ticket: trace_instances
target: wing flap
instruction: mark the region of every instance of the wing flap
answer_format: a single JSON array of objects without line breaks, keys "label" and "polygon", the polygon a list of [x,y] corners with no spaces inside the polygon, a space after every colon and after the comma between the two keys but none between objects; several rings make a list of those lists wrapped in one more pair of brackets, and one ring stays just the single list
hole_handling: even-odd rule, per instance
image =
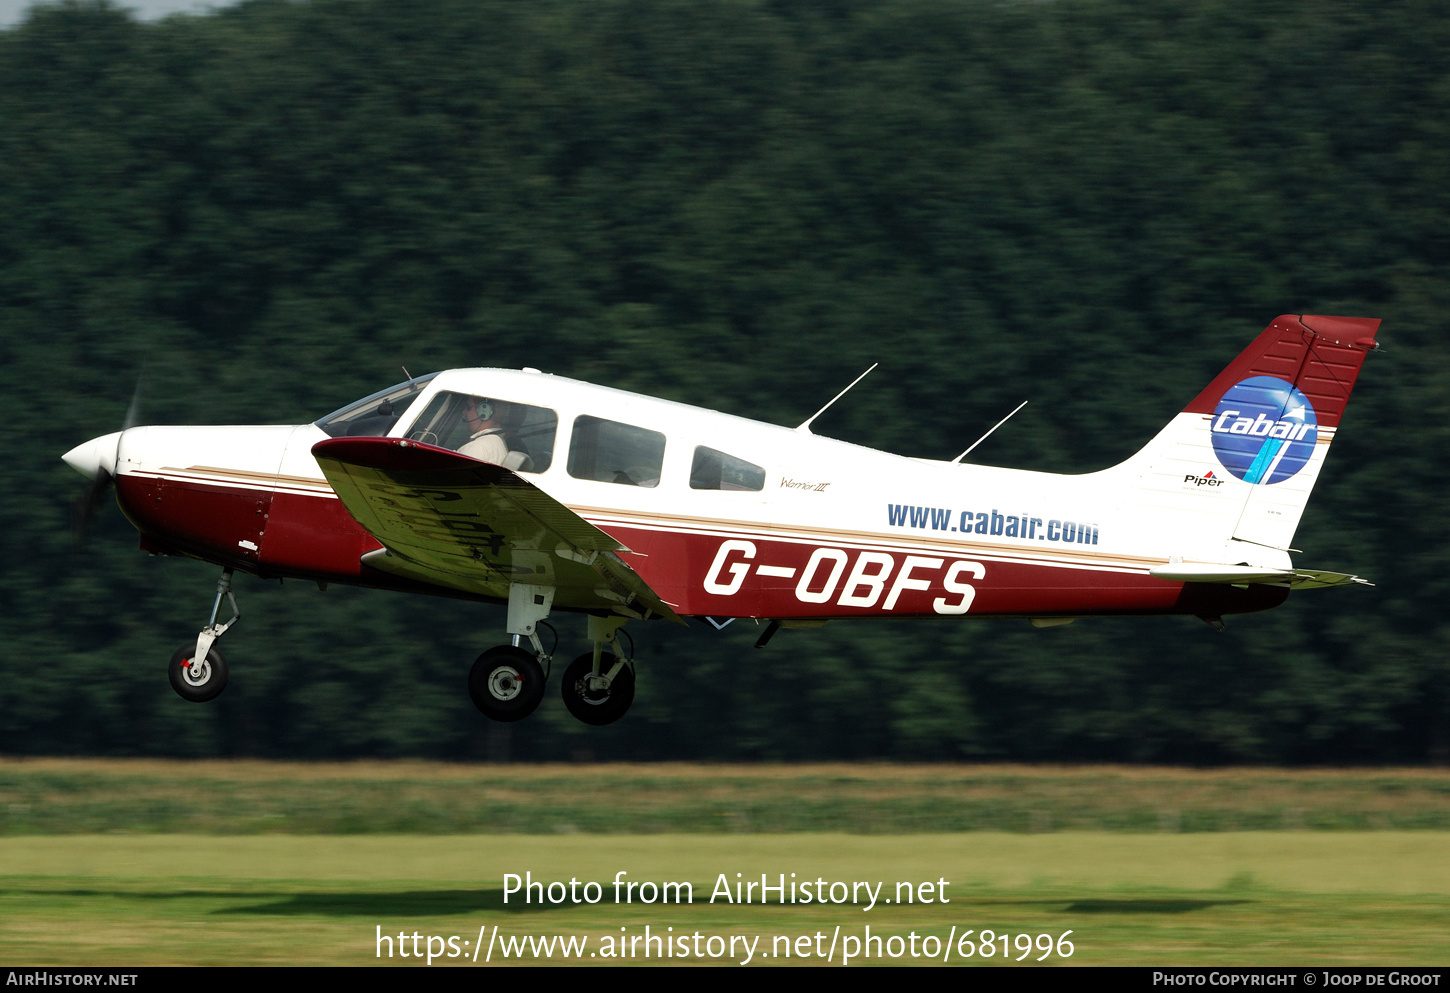
[{"label": "wing flap", "polygon": [[557,606],[587,609],[608,609],[636,616],[660,615],[679,620],[674,611],[616,553],[627,548],[512,470],[418,442],[390,438],[340,438],[321,441],[311,449],[327,479],[350,514],[386,547],[363,556],[364,564],[384,572],[506,600],[510,583],[554,586]]}]

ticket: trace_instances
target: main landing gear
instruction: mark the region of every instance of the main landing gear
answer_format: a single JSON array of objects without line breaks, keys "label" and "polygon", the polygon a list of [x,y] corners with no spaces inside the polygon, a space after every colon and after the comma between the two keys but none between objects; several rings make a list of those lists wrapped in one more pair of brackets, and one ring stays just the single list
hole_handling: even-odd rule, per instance
[{"label": "main landing gear", "polygon": [[[544,651],[536,628],[549,615],[554,589],[513,583],[510,589],[507,631],[514,636],[514,644],[499,646],[479,655],[468,677],[469,694],[476,708],[486,716],[500,722],[519,721],[533,712],[542,700],[553,657]],[[624,715],[635,697],[633,662],[620,647],[617,634],[627,620],[621,616],[589,617],[588,635],[594,649],[573,661],[563,673],[561,689],[566,708],[579,720],[595,726],[609,725]],[[533,653],[520,645],[521,638],[529,638]],[[612,652],[602,650],[608,644]]]},{"label": "main landing gear", "polygon": [[520,720],[532,713],[543,699],[547,676],[545,664],[552,659],[541,652],[531,653],[518,646],[506,645],[491,649],[480,655],[473,665],[468,678],[469,694],[476,708],[491,719],[502,722],[511,722]]},{"label": "main landing gear", "polygon": [[[228,678],[228,669],[224,658],[214,644],[241,616],[235,596],[231,589],[232,569],[224,569],[217,585],[216,596],[208,625],[201,630],[195,641],[184,644],[173,654],[168,669],[169,680],[174,690],[185,699],[192,702],[207,702],[217,697],[225,688]],[[223,598],[227,599],[233,612],[232,618],[223,624],[218,624],[217,619]]]},{"label": "main landing gear", "polygon": [[[631,659],[625,657],[617,638],[618,632],[625,622],[625,618],[589,616],[589,638],[594,643],[592,652],[580,656],[566,668],[561,681],[561,693],[566,707],[574,717],[587,724],[601,726],[612,723],[624,715],[634,699],[635,681]],[[602,650],[606,642],[613,648],[613,654]]]}]

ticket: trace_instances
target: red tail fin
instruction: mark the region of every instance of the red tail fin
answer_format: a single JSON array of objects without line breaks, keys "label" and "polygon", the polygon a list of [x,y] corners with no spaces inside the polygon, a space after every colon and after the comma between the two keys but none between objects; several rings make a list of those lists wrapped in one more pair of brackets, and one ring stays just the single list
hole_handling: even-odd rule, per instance
[{"label": "red tail fin", "polygon": [[1336,428],[1368,351],[1379,347],[1374,338],[1381,319],[1306,315],[1284,315],[1275,319],[1260,335],[1183,410],[1190,413],[1213,414],[1219,400],[1234,385],[1253,376],[1271,376],[1292,384],[1308,397],[1322,427]]}]

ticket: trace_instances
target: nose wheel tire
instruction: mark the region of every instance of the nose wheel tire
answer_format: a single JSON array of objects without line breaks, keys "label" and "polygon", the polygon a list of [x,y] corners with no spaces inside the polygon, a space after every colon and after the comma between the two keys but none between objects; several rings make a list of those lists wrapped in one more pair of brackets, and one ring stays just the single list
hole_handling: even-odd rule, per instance
[{"label": "nose wheel tire", "polygon": [[[563,675],[561,689],[564,702],[571,714],[584,723],[596,726],[608,725],[622,717],[629,708],[634,698],[635,686],[634,672],[627,665],[621,668],[607,688],[591,687],[590,682],[593,672],[593,652],[582,655],[569,665]],[[617,661],[614,655],[606,652],[601,655],[600,673],[608,673]]]},{"label": "nose wheel tire", "polygon": [[198,662],[191,657],[195,653],[196,643],[192,641],[182,646],[172,655],[168,671],[169,680],[174,690],[182,697],[191,702],[207,702],[217,697],[225,689],[228,678],[228,668],[223,656],[215,647],[208,650],[205,660]]},{"label": "nose wheel tire", "polygon": [[473,665],[468,678],[469,695],[477,709],[491,719],[502,722],[518,721],[530,715],[542,700],[545,690],[545,675],[537,659],[524,649],[512,646],[499,646],[480,655]]}]

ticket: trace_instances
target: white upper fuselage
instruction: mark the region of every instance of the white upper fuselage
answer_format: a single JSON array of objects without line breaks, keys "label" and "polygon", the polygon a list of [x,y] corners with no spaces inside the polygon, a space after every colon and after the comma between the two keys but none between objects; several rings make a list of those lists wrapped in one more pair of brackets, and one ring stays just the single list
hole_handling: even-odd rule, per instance
[{"label": "white upper fuselage", "polygon": [[[772,424],[531,371],[478,368],[444,371],[429,381],[387,433],[397,438],[418,437],[423,414],[440,394],[466,394],[553,411],[558,423],[544,471],[521,473],[528,481],[641,555],[630,564],[654,584],[675,588],[671,604],[691,597],[697,613],[820,617],[840,610],[963,613],[972,601],[959,593],[970,580],[985,593],[1010,566],[1010,591],[978,601],[998,613],[1048,614],[1086,612],[1098,601],[1076,597],[1034,601],[1034,590],[1096,584],[1085,572],[1142,582],[1150,568],[1175,560],[1206,563],[1245,560],[1244,547],[1225,547],[1249,485],[1231,477],[1205,485],[1187,481],[1214,465],[1200,415],[1180,414],[1144,451],[1119,467],[1081,475],[1064,475],[906,458]],[[319,426],[135,427],[119,438],[114,473],[168,485],[229,488],[279,497],[261,516],[278,518],[283,501],[337,500],[310,450],[328,435]],[[600,419],[663,435],[662,462],[642,481],[615,482],[570,471],[577,419]],[[763,469],[759,489],[695,488],[691,468],[702,447]],[[1252,545],[1255,565],[1288,566],[1284,552]],[[305,551],[292,551],[272,568],[324,575],[306,566]],[[109,435],[71,453],[79,461],[108,450]],[[244,553],[256,551],[264,539],[261,528],[236,539]],[[1136,613],[1131,595],[1101,601],[1104,609]],[[667,575],[664,560],[649,561],[642,542],[680,566]],[[666,533],[678,539],[673,545],[642,540]],[[763,583],[755,602],[740,597]]]}]

